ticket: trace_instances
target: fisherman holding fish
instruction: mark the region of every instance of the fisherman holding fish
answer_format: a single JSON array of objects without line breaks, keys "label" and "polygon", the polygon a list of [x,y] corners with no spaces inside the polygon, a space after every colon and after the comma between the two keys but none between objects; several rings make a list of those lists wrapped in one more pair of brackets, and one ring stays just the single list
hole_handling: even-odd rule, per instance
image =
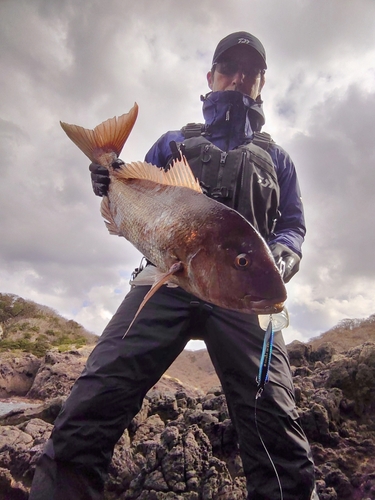
[{"label": "fisherman holding fish", "polygon": [[127,115],[105,122],[92,131],[66,124],[61,124],[68,135],[92,161],[90,168],[95,195],[103,196],[102,214],[111,233],[126,237],[146,256],[147,265],[134,273],[131,290],[106,328],[55,422],[54,429],[37,466],[29,500],[65,500],[102,499],[105,480],[115,444],[141,407],[143,399],[193,337],[204,341],[225,393],[231,419],[237,433],[249,500],[316,500],[314,466],[310,448],[299,422],[288,357],[281,331],[273,332],[272,352],[262,386],[259,380],[265,333],[260,326],[258,314],[271,314],[281,311],[286,297],[284,284],[298,271],[305,232],[303,210],[295,168],[288,154],[261,130],[265,122],[261,97],[267,67],[264,47],[257,38],[245,31],[229,34],[218,43],[207,79],[210,91],[203,99],[204,124],[188,124],[180,130],[167,132],[151,148],[144,163],[124,164],[118,157],[136,119],[136,105]]}]

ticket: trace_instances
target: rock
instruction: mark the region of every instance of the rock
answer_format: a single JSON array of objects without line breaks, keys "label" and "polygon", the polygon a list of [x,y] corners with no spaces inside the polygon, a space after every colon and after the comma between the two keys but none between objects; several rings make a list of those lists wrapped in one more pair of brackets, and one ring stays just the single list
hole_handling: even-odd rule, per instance
[{"label": "rock", "polygon": [[158,414],[164,422],[165,421],[172,420],[178,417],[182,411],[178,406],[176,399],[172,393],[163,393],[159,391],[150,391],[146,397],[149,403],[151,412],[157,411]]},{"label": "rock", "polygon": [[146,439],[149,440],[157,439],[158,441],[160,434],[164,431],[165,425],[158,414],[150,416],[143,422],[138,426],[134,435],[132,439],[133,445]]},{"label": "rock", "polygon": [[188,395],[185,391],[180,390],[175,393],[175,395],[177,402],[177,406],[180,408],[195,408],[197,400],[197,398]]},{"label": "rock", "polygon": [[355,402],[355,410],[358,416],[372,418],[375,408],[375,343],[369,342],[348,351],[347,356],[342,357],[330,364],[330,372],[326,384],[327,387],[337,387],[341,389],[346,397]]},{"label": "rock", "polygon": [[211,445],[204,432],[196,425],[191,425],[182,432],[175,426],[167,427],[161,434],[160,441],[156,442],[148,441],[144,443],[143,453],[147,456],[151,455],[153,459],[147,460],[145,465],[136,478],[132,481],[128,490],[124,495],[124,499],[174,498],[191,499],[224,499],[245,498],[243,488],[239,487],[232,479],[224,463],[213,456]]},{"label": "rock", "polygon": [[27,395],[28,398],[42,399],[42,400],[56,397],[67,396],[70,392],[75,381],[82,371],[84,367],[87,357],[77,350],[64,353],[60,353],[51,351],[47,353],[41,364],[34,381]]},{"label": "rock", "polygon": [[34,406],[30,408],[14,410],[0,417],[0,425],[17,425],[34,418],[38,418],[43,420],[49,423],[53,423],[55,419],[60,411],[65,398],[55,398],[39,405]]},{"label": "rock", "polygon": [[3,398],[11,396],[22,396],[26,395],[32,385],[33,381],[42,361],[32,354],[27,353],[13,354],[15,353],[5,352],[0,354],[0,398]]},{"label": "rock", "polygon": [[320,362],[325,364],[329,363],[336,352],[335,348],[334,347],[330,342],[326,342],[321,345],[315,349],[311,350],[310,355],[310,361],[315,363]]},{"label": "rock", "polygon": [[298,367],[304,366],[308,363],[311,350],[311,347],[299,341],[295,340],[287,346],[287,349],[290,361],[291,366]]},{"label": "rock", "polygon": [[10,447],[20,448],[25,447],[30,444],[33,440],[31,435],[17,428],[9,426],[2,426],[0,429],[1,442],[1,446],[0,450],[8,449]]},{"label": "rock", "polygon": [[11,472],[5,468],[0,467],[0,500],[27,500],[28,496],[28,492],[26,487],[20,482],[15,480],[12,476]]},{"label": "rock", "polygon": [[[214,388],[205,395],[185,391],[179,386],[176,393],[162,391],[155,388],[147,394],[141,409],[115,447],[105,492],[105,500],[233,500],[246,498],[246,489],[235,430],[229,417],[226,401],[221,387]],[[373,422],[374,404],[375,343],[368,342],[345,353],[335,354],[329,346],[323,345],[315,351],[297,342],[291,348],[294,367],[297,402],[302,424],[311,444],[316,467],[318,493],[321,500],[370,500],[375,498],[375,426]],[[0,418],[0,500],[26,500],[36,462],[51,431],[52,425],[71,386],[83,367],[86,356],[79,352],[49,353],[41,364],[30,393],[46,399],[44,403],[35,407],[11,412]]]},{"label": "rock", "polygon": [[0,484],[4,485],[0,491],[8,493],[4,496],[4,500],[27,499],[28,488],[35,470],[35,464],[52,429],[52,425],[40,420],[32,420],[20,426],[0,426],[0,470],[6,469],[9,474],[0,475]]}]

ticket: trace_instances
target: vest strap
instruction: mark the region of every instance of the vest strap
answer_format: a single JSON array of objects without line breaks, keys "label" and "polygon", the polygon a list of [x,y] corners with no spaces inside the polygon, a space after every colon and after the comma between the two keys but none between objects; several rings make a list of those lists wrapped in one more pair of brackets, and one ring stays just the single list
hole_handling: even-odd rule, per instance
[{"label": "vest strap", "polygon": [[185,138],[197,137],[203,134],[205,129],[205,125],[204,124],[196,123],[189,123],[181,129],[182,133],[183,134]]}]

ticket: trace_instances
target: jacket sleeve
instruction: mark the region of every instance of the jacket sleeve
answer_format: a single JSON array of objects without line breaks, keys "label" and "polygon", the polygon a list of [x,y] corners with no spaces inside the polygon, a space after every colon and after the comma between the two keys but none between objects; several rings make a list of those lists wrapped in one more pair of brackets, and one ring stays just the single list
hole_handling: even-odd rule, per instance
[{"label": "jacket sleeve", "polygon": [[170,146],[170,142],[173,141],[179,143],[183,142],[183,137],[180,131],[170,131],[161,136],[151,148],[148,152],[145,157],[145,161],[154,165],[158,167],[163,168],[167,166],[172,157],[172,152]]},{"label": "jacket sleeve", "polygon": [[278,220],[273,234],[269,239],[268,243],[280,243],[286,246],[302,257],[301,247],[305,236],[306,231],[304,213],[300,189],[294,164],[289,155],[281,148],[275,145],[270,148],[269,152],[274,162],[280,188],[280,201],[279,210],[281,214]]}]

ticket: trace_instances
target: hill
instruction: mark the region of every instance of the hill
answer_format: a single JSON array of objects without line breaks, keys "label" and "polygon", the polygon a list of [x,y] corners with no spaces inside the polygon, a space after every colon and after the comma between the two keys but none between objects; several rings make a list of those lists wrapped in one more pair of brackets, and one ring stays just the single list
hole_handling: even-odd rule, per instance
[{"label": "hill", "polygon": [[331,343],[338,354],[358,345],[368,341],[375,341],[375,314],[374,314],[365,319],[344,319],[341,321],[334,327],[321,335],[309,341],[308,344],[315,350],[325,343]]},{"label": "hill", "polygon": [[178,380],[182,385],[191,387],[204,392],[205,393],[213,387],[220,385],[220,383],[206,349],[203,349],[195,351],[184,350],[172,364],[167,371],[166,374],[171,377]]},{"label": "hill", "polygon": [[65,319],[53,310],[47,307],[22,298],[12,294],[0,294],[0,352],[9,351],[17,351],[28,352],[38,357],[43,357],[50,348],[54,347],[61,352],[87,345],[94,345],[98,337],[85,329],[75,321]]}]

